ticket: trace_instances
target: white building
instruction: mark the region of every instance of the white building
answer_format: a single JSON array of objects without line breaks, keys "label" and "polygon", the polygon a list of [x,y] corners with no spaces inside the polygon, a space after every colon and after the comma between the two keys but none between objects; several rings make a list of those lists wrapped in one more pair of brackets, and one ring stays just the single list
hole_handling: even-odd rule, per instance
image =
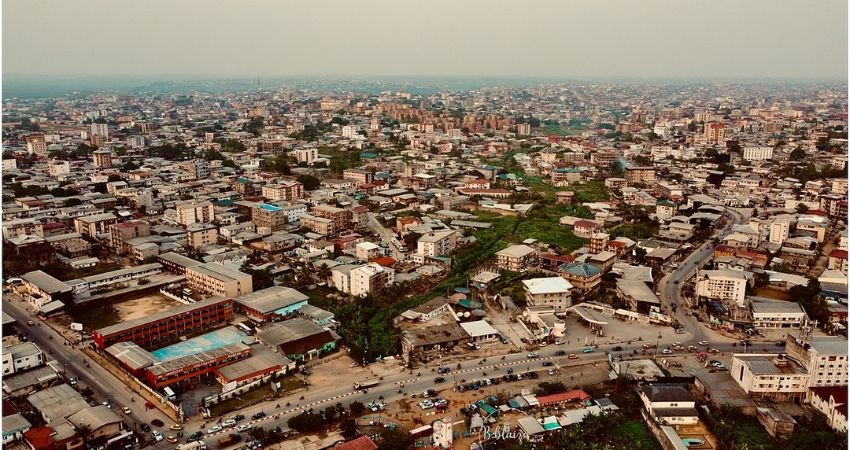
[{"label": "white building", "polygon": [[773,159],[773,147],[767,146],[749,146],[743,148],[743,159],[747,161],[768,160]]},{"label": "white building", "polygon": [[550,306],[557,312],[563,312],[568,308],[572,306],[570,290],[574,287],[565,279],[561,277],[548,277],[546,278],[536,278],[522,281],[526,296],[527,303],[532,306]]},{"label": "white building", "polygon": [[777,401],[799,401],[803,399],[808,389],[809,374],[803,366],[793,358],[771,354],[751,354],[734,354],[731,365],[730,374],[737,384],[748,394],[753,397],[763,399],[771,399]]},{"label": "white building", "polygon": [[2,349],[3,350],[2,357],[3,375],[8,376],[23,371],[41,366],[46,363],[44,354],[35,343],[25,342]]},{"label": "white building", "polygon": [[358,127],[353,125],[346,125],[342,127],[342,137],[350,139],[358,136]]},{"label": "white building", "polygon": [[363,261],[368,261],[369,259],[378,257],[382,255],[382,248],[379,246],[371,242],[361,242],[355,245],[355,257]]},{"label": "white building", "polygon": [[90,128],[92,136],[100,136],[108,140],[109,134],[108,129],[108,125],[104,123],[92,123]]},{"label": "white building", "polygon": [[640,388],[639,395],[648,414],[657,420],[665,422],[669,425],[695,425],[700,421],[695,406],[695,399],[685,387],[678,385],[645,385]]},{"label": "white building", "polygon": [[752,296],[749,299],[753,323],[754,327],[760,329],[783,328],[791,328],[798,329],[809,320],[807,315],[799,303]]},{"label": "white building", "polygon": [[789,236],[790,232],[791,220],[789,216],[781,216],[774,218],[770,225],[769,242],[775,244],[782,245]]},{"label": "white building", "polygon": [[298,162],[303,162],[311,166],[315,160],[318,159],[318,150],[315,148],[305,148],[303,149],[299,149],[295,151],[295,156]]},{"label": "white building", "polygon": [[193,202],[176,206],[177,218],[177,223],[186,226],[195,223],[208,223],[214,221],[214,207],[212,203],[207,201],[208,202]]},{"label": "white building", "polygon": [[369,263],[362,266],[355,268],[350,271],[350,279],[351,295],[358,296],[364,296],[372,292],[376,292],[386,287],[392,286],[394,282],[394,273],[393,269],[384,267],[376,263]]},{"label": "white building", "polygon": [[836,386],[848,386],[848,342],[846,338],[826,336],[813,336],[804,341],[788,334],[786,341],[786,350],[789,356],[801,362],[811,376],[807,387]]},{"label": "white building", "polygon": [[447,231],[442,231],[432,232],[425,235],[421,236],[417,242],[417,254],[424,256],[435,257],[448,255],[456,248],[458,240],[458,232],[451,230]]},{"label": "white building", "polygon": [[734,302],[738,307],[745,307],[745,292],[747,280],[744,272],[733,270],[707,270],[698,272],[696,287],[696,292],[698,296],[714,299]]}]

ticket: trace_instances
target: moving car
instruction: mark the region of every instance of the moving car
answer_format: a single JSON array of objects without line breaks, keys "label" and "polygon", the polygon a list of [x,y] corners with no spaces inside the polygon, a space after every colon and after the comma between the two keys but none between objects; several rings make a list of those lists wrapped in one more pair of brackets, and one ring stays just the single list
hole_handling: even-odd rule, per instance
[{"label": "moving car", "polygon": [[236,421],[232,419],[226,419],[228,420],[224,420],[221,424],[222,427],[231,427],[236,425]]},{"label": "moving car", "polygon": [[616,346],[612,347],[611,351],[621,351],[623,350],[622,346]]},{"label": "moving car", "polygon": [[665,348],[661,350],[662,355],[663,354],[671,354],[674,352],[669,348]]},{"label": "moving car", "polygon": [[436,384],[445,382],[445,378],[443,377],[437,377],[434,379],[434,383]]},{"label": "moving car", "polygon": [[243,425],[238,425],[240,426],[236,429],[240,432],[246,431],[252,428],[252,426],[248,424],[241,424]]},{"label": "moving car", "polygon": [[178,430],[183,430],[183,426],[179,424],[173,424],[168,428],[171,430],[180,431]]},{"label": "moving car", "polygon": [[554,353],[555,356],[564,356],[566,355],[566,351],[562,350],[559,350]]},{"label": "moving car", "polygon": [[541,364],[545,367],[549,367],[554,365],[554,363],[550,361],[545,361]]},{"label": "moving car", "polygon": [[568,359],[576,359],[579,357],[575,354],[569,354]]},{"label": "moving car", "polygon": [[539,354],[535,352],[531,352],[527,354],[528,359],[529,358],[535,358],[539,357]]},{"label": "moving car", "polygon": [[35,324],[33,320],[28,320],[27,323],[27,325],[32,326]]},{"label": "moving car", "polygon": [[152,433],[153,437],[157,443],[163,440],[164,438],[162,434],[158,430],[154,430]]},{"label": "moving car", "polygon": [[706,340],[702,340],[698,342],[699,345],[704,346],[709,345],[709,342]]},{"label": "moving car", "polygon": [[583,349],[583,353],[589,353],[593,352],[593,348],[591,347],[585,347],[587,348]]},{"label": "moving car", "polygon": [[122,407],[122,413],[129,415],[132,412],[130,408],[126,406]]},{"label": "moving car", "polygon": [[255,420],[260,419],[266,417],[266,414],[262,411],[259,412],[252,415],[252,420]]},{"label": "moving car", "polygon": [[146,423],[142,423],[140,426],[140,427],[143,431],[147,432],[151,430],[151,426]]},{"label": "moving car", "polygon": [[169,435],[166,439],[167,442],[170,443],[177,443],[178,441],[177,437],[172,435]]}]

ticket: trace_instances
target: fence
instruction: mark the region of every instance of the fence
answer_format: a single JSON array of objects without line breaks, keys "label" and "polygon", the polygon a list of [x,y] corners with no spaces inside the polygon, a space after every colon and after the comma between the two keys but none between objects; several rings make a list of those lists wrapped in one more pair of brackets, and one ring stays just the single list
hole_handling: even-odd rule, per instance
[{"label": "fence", "polygon": [[209,407],[227,400],[254,389],[255,388],[267,383],[272,379],[273,375],[269,375],[231,390],[203,398],[203,403],[205,407]]},{"label": "fence", "polygon": [[99,350],[84,349],[83,351],[100,364],[105,369],[111,373],[125,384],[130,389],[141,397],[155,405],[159,410],[178,423],[183,423],[184,417],[183,408],[169,401],[161,394],[143,383],[134,376],[122,368],[114,364],[101,354]]},{"label": "fence", "polygon": [[641,409],[641,414],[648,428],[661,445],[664,450],[687,450],[688,448],[678,435],[673,427],[658,424],[655,420],[650,417],[644,409]]},{"label": "fence", "polygon": [[339,358],[345,356],[342,351],[338,351],[324,358],[316,360],[312,360],[303,365],[309,368],[315,367],[317,365],[325,363]]}]

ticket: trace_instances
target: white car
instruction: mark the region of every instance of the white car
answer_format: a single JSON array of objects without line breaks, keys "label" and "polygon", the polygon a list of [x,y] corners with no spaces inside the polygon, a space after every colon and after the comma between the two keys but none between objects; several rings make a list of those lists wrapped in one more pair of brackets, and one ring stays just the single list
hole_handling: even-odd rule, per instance
[{"label": "white car", "polygon": [[215,425],[213,426],[207,430],[207,434],[212,434],[218,432],[222,430],[222,427],[219,425]]},{"label": "white car", "polygon": [[227,419],[222,422],[221,425],[224,428],[231,427],[236,425],[236,421],[233,419]]},{"label": "white car", "polygon": [[705,340],[702,340],[698,342],[699,345],[704,346],[709,345],[709,341]]},{"label": "white car", "polygon": [[535,352],[531,352],[527,354],[527,358],[536,358],[540,355],[539,354]]},{"label": "white car", "polygon": [[420,401],[419,406],[424,410],[426,410],[434,407],[434,405],[432,401],[430,400],[425,400],[421,402]]},{"label": "white car", "polygon": [[665,354],[671,354],[674,352],[671,349],[667,348],[664,349],[660,351],[662,352],[660,353]]},{"label": "white car", "polygon": [[248,430],[252,428],[252,426],[247,424],[241,424],[243,425],[239,425],[239,426],[237,429],[238,432],[243,432]]},{"label": "white car", "polygon": [[154,430],[153,432],[152,430],[152,434],[155,440],[155,441],[159,442],[163,440],[164,438],[162,434],[158,430]]}]

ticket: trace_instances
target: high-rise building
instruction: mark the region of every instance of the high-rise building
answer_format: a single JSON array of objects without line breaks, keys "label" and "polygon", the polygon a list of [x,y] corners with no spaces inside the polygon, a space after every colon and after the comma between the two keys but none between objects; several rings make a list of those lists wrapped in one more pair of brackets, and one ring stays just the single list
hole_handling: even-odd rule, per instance
[{"label": "high-rise building", "polygon": [[104,139],[108,139],[109,136],[108,125],[104,123],[92,123],[90,128],[92,136],[100,136],[104,138]]},{"label": "high-rise building", "polygon": [[725,138],[725,131],[724,124],[719,122],[705,123],[704,134],[707,143],[713,144],[717,144],[723,142]]},{"label": "high-rise building", "polygon": [[98,168],[108,168],[112,167],[112,155],[111,151],[105,150],[100,150],[92,153],[93,159],[93,165]]}]

